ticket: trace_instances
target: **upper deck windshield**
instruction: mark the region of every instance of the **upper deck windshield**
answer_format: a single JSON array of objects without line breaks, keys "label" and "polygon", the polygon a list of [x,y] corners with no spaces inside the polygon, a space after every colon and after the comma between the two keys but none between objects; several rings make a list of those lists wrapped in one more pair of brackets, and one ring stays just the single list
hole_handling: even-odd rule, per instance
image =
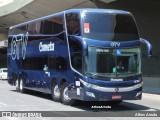
[{"label": "upper deck windshield", "polygon": [[137,27],[133,18],[130,14],[116,14],[102,13],[86,12],[83,16],[82,14],[83,24],[83,34],[82,36],[86,38],[98,40],[107,41],[128,41],[140,39],[139,38]]}]

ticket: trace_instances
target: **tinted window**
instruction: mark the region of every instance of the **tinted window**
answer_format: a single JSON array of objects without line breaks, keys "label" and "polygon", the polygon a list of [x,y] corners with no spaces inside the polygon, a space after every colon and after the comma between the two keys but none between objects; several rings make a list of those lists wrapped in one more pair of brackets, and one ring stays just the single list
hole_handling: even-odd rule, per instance
[{"label": "tinted window", "polygon": [[44,66],[46,66],[50,69],[65,70],[67,69],[67,62],[65,58],[63,57],[57,57],[51,56],[53,57],[33,57],[27,58],[23,60],[22,65],[24,70],[43,70],[44,68]]},{"label": "tinted window", "polygon": [[26,34],[27,30],[27,25],[22,26],[18,27],[17,27],[13,29],[9,30],[9,34],[11,35],[12,34]]},{"label": "tinted window", "polygon": [[41,29],[40,27],[41,34],[57,34],[63,32],[63,17],[61,16],[57,16],[53,17],[43,21],[42,23],[41,21]]},{"label": "tinted window", "polygon": [[31,34],[37,34],[41,33],[43,24],[43,21],[35,21],[37,22],[30,23],[27,25],[27,29],[30,35]]},{"label": "tinted window", "polygon": [[56,67],[56,59],[53,55],[51,58],[50,56],[48,60],[49,66],[48,65],[49,69],[55,69]]},{"label": "tinted window", "polygon": [[66,14],[66,19],[67,31],[69,35],[80,35],[80,22],[78,14],[74,13],[68,13],[70,14]]},{"label": "tinted window", "polygon": [[83,36],[87,38],[99,40],[108,41],[122,41],[135,40],[139,39],[139,37],[136,25],[134,20],[132,16],[128,14],[117,14],[99,13],[86,13],[86,14],[84,18],[83,32]]},{"label": "tinted window", "polygon": [[76,41],[70,37],[69,38],[69,44],[71,57],[71,61],[73,68],[74,68],[78,71],[82,73],[82,44],[78,41]]},{"label": "tinted window", "polygon": [[63,57],[57,57],[56,60],[56,69],[59,70],[66,70],[67,68],[67,62],[65,58]]},{"label": "tinted window", "polygon": [[29,58],[25,58],[22,63],[23,69],[26,70],[43,70],[45,64],[46,65],[48,66],[48,57],[27,57]]}]

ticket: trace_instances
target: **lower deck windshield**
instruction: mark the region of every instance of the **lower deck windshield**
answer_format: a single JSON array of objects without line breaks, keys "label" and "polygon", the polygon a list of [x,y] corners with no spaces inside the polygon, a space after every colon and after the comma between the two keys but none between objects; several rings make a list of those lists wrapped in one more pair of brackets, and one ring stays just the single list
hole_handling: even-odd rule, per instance
[{"label": "lower deck windshield", "polygon": [[117,78],[115,77],[121,78],[126,77],[133,76],[137,74],[141,73],[141,57],[140,48],[121,49],[114,49],[100,48],[88,46],[88,54],[85,59],[86,63],[86,74],[88,74],[94,76],[106,77]]}]

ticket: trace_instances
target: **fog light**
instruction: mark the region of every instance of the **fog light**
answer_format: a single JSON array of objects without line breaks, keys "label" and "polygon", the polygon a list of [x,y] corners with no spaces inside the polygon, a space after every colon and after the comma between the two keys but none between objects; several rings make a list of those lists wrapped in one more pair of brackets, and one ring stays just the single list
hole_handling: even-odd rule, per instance
[{"label": "fog light", "polygon": [[142,94],[142,91],[141,91],[137,93],[136,96],[137,97]]},{"label": "fog light", "polygon": [[91,97],[94,97],[95,99],[95,97],[94,93],[90,92],[86,92],[87,95]]}]

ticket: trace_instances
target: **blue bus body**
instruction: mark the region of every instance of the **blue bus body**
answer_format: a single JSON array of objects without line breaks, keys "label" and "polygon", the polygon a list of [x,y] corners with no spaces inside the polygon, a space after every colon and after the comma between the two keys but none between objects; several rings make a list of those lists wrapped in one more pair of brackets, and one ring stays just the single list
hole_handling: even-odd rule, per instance
[{"label": "blue bus body", "polygon": [[[61,101],[65,104],[72,104],[77,99],[87,101],[110,101],[133,100],[141,99],[142,95],[142,87],[143,85],[141,69],[141,43],[145,43],[148,49],[148,56],[150,56],[152,47],[148,41],[140,38],[135,21],[131,13],[119,10],[95,9],[72,9],[27,22],[11,27],[9,31],[8,42],[8,83],[16,86],[17,91],[23,92],[27,89],[38,91],[51,94],[55,101]],[[124,65],[119,67],[119,63]]]}]

